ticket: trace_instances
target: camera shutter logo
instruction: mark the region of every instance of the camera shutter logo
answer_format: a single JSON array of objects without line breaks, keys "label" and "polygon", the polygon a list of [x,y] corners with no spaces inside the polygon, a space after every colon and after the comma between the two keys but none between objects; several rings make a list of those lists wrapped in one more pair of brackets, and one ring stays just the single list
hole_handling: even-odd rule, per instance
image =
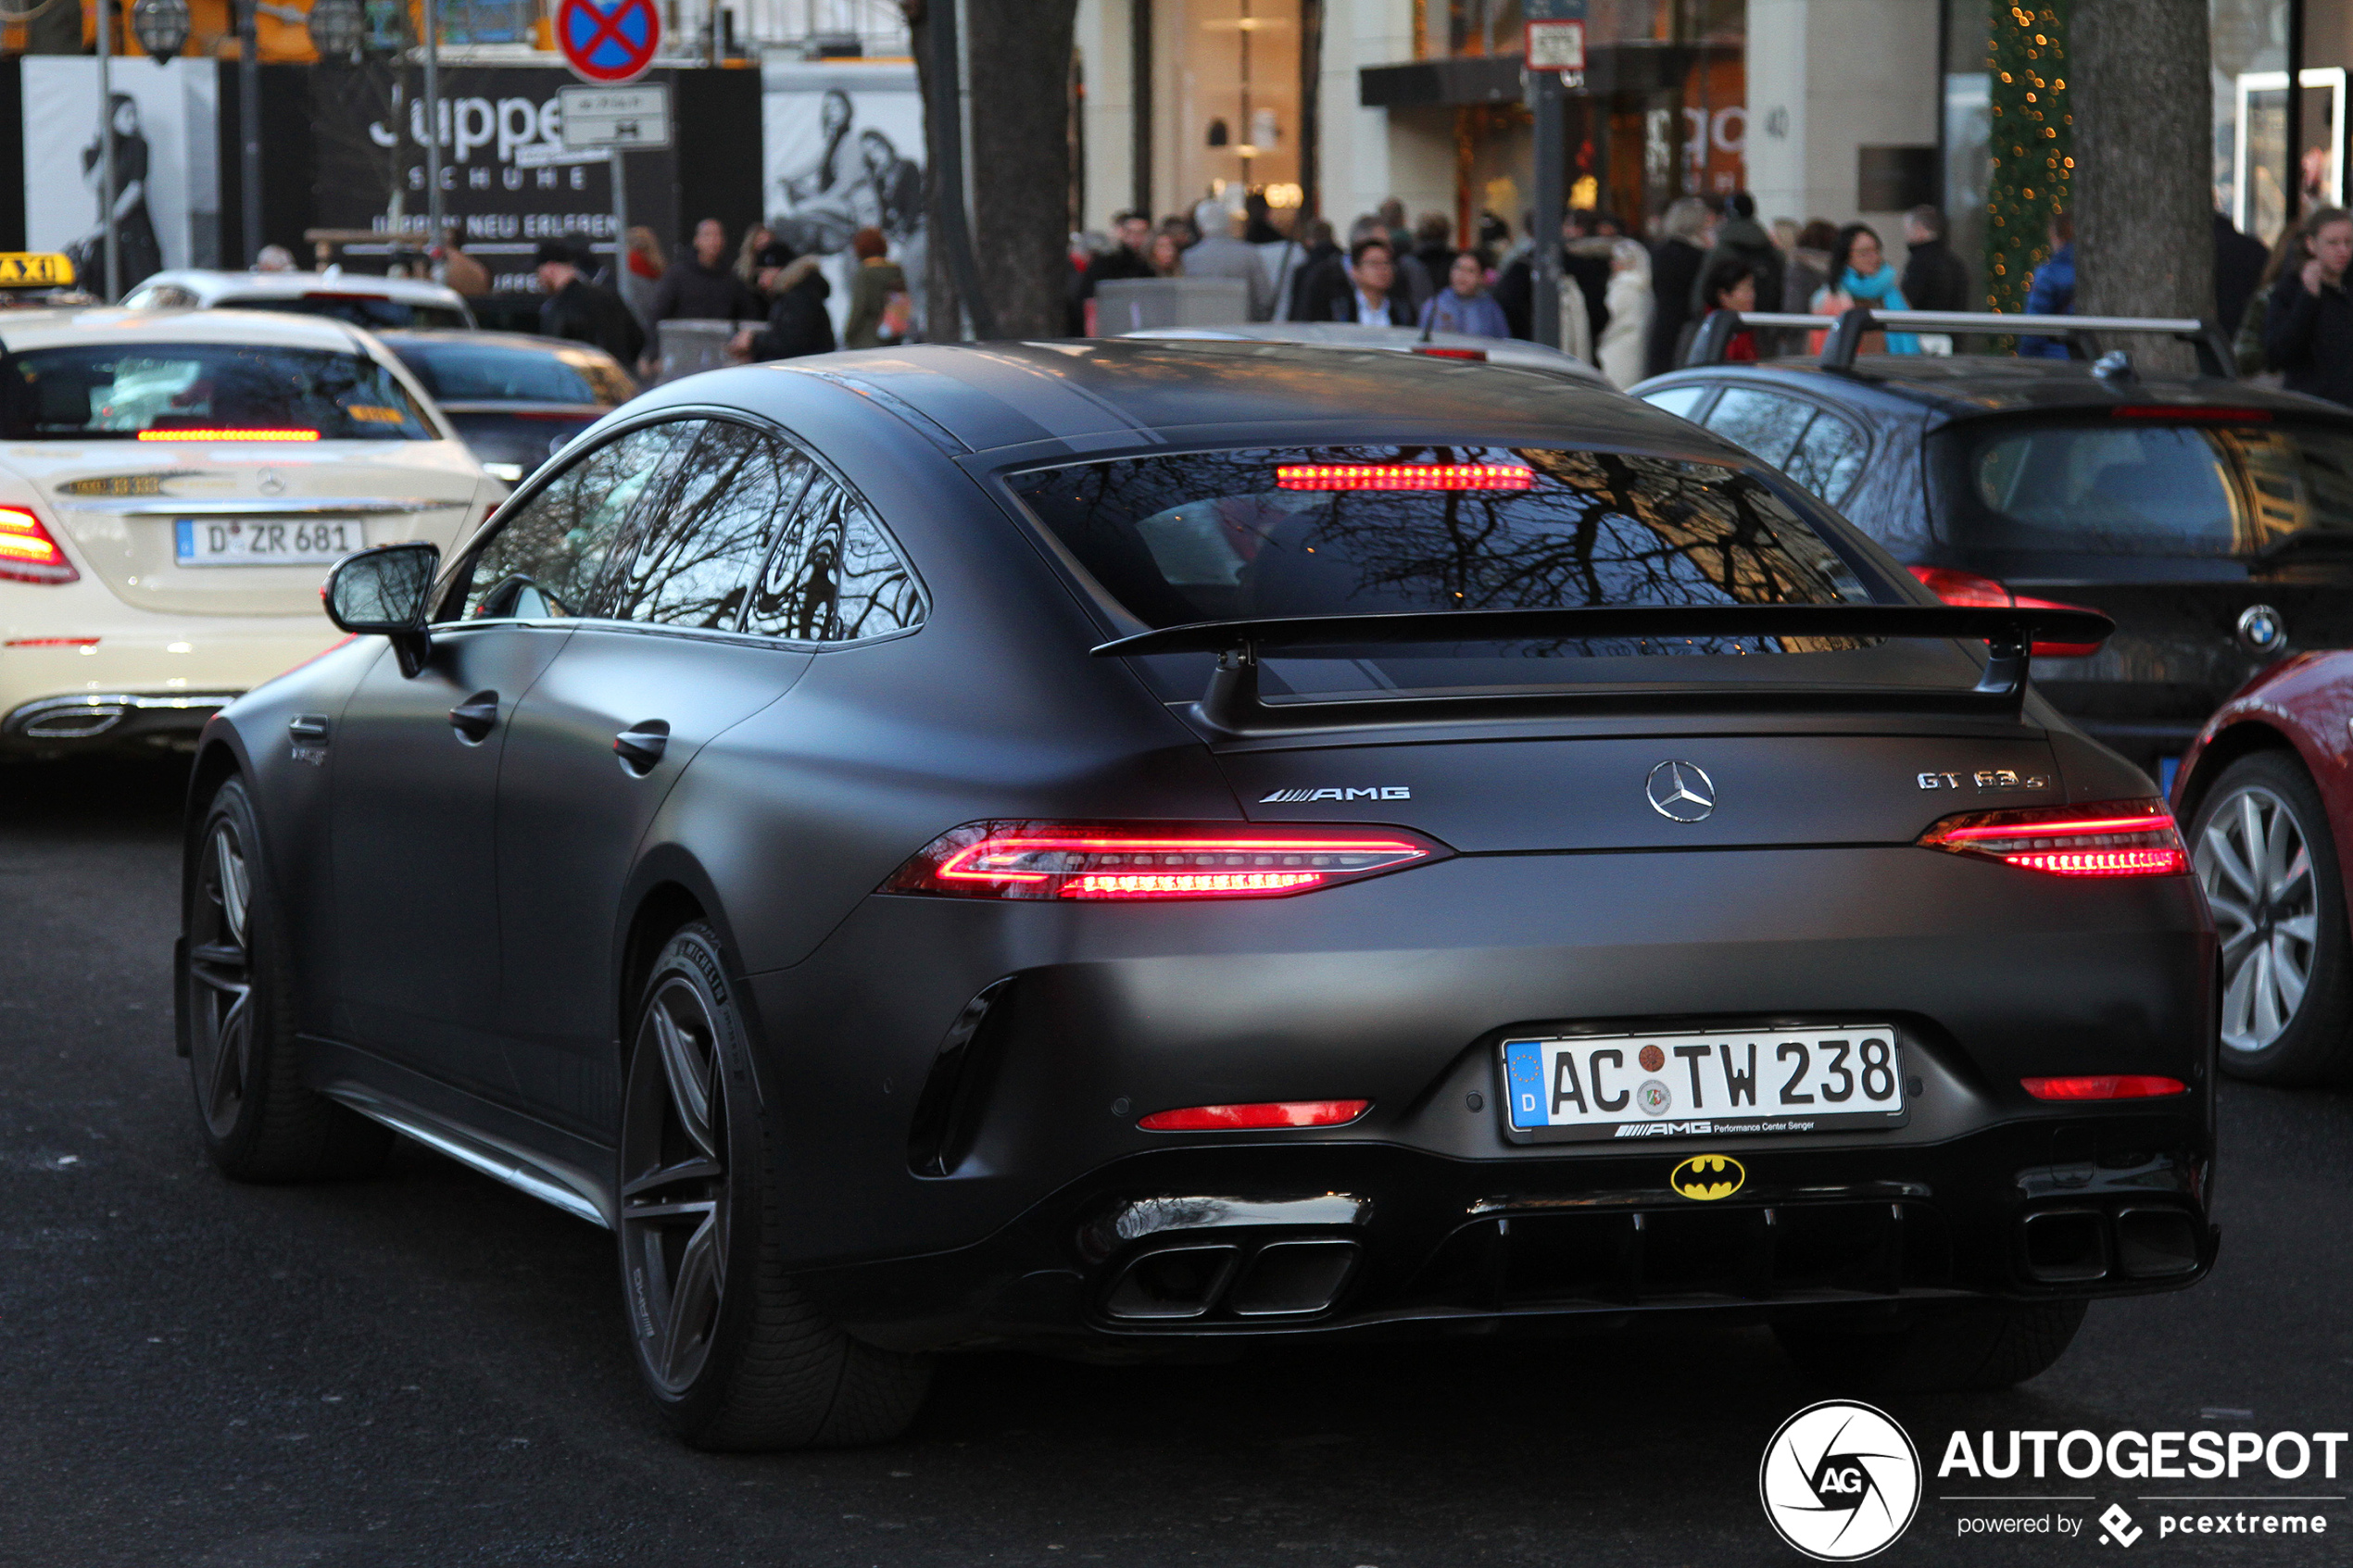
[{"label": "camera shutter logo", "polygon": [[1921,1466],[1917,1450],[1900,1425],[1877,1408],[1854,1401],[1826,1400],[1804,1409],[1787,1420],[1768,1443],[1759,1474],[1760,1497],[1768,1520],[1785,1542],[1806,1556],[1821,1562],[1846,1562],[1871,1557],[1899,1538],[1916,1515],[1921,1494]]}]

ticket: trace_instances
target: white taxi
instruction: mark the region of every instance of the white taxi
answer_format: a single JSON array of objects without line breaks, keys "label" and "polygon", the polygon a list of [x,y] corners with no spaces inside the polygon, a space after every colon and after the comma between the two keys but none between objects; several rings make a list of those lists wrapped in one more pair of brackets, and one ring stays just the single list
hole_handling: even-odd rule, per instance
[{"label": "white taxi", "polygon": [[328,564],[364,546],[423,538],[447,550],[503,497],[506,487],[487,475],[401,363],[367,333],[337,320],[232,310],[161,314],[105,308],[11,313],[0,319],[0,749],[54,753],[102,744],[189,744],[215,708],[339,640],[320,607],[319,588]]}]

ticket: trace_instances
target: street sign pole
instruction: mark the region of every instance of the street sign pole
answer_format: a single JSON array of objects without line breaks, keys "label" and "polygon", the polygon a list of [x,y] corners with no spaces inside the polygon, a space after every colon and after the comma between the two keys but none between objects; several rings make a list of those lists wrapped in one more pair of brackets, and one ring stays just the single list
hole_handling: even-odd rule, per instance
[{"label": "street sign pole", "polygon": [[441,180],[441,105],[437,71],[439,21],[437,0],[422,0],[423,49],[422,61],[426,155],[427,201],[426,272],[431,277],[431,255],[443,242],[444,213]]},{"label": "street sign pole", "polygon": [[612,207],[614,241],[612,283],[613,292],[625,299],[624,278],[628,243],[628,211],[626,195],[624,154],[621,145],[616,143],[610,151],[610,167],[612,190]]},{"label": "street sign pole", "polygon": [[1564,336],[1559,305],[1562,265],[1561,228],[1566,202],[1567,160],[1564,77],[1573,72],[1582,81],[1585,0],[1525,0],[1524,89],[1533,119],[1534,166],[1531,329],[1535,342],[1558,348]]},{"label": "street sign pole", "polygon": [[103,261],[105,297],[110,303],[120,297],[119,226],[116,209],[119,197],[116,176],[114,119],[111,86],[111,19],[108,0],[96,0],[96,38],[100,120],[101,187],[103,228]]},{"label": "street sign pole", "polygon": [[624,147],[668,147],[668,87],[629,88],[624,85],[645,73],[659,52],[662,31],[660,12],[650,0],[560,0],[554,14],[554,30],[559,51],[573,73],[590,87],[560,89],[563,143],[567,149],[608,148],[613,219],[611,289],[623,296],[629,235]]}]

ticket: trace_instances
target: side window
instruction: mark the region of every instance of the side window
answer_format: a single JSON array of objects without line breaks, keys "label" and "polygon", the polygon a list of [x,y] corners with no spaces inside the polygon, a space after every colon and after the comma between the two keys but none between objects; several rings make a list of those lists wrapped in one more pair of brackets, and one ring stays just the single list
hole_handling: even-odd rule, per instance
[{"label": "side window", "polygon": [[481,546],[470,565],[461,609],[465,618],[568,618],[609,614],[617,568],[629,558],[623,530],[635,505],[700,427],[692,421],[672,421],[634,430],[586,453],[543,488]]},{"label": "side window", "polygon": [[741,423],[715,420],[699,422],[700,436],[679,468],[678,477],[643,515],[643,538],[620,582],[608,613],[612,618],[669,626],[733,631],[738,623],[749,588],[812,468],[809,459],[781,441]]},{"label": "side window", "polygon": [[1811,404],[1791,397],[1749,387],[1726,388],[1705,419],[1705,425],[1771,466],[1782,468],[1815,410]]},{"label": "side window", "polygon": [[1706,383],[1692,383],[1665,388],[1644,395],[1643,400],[1666,412],[1687,419],[1710,388]]},{"label": "side window", "polygon": [[1869,443],[1861,431],[1845,420],[1825,411],[1818,413],[1807,426],[1783,468],[1793,480],[1824,500],[1836,504],[1843,498],[1861,471]]},{"label": "side window", "polygon": [[863,502],[819,471],[778,539],[755,588],[744,630],[799,641],[846,642],[912,628],[921,623],[925,608],[912,574]]}]

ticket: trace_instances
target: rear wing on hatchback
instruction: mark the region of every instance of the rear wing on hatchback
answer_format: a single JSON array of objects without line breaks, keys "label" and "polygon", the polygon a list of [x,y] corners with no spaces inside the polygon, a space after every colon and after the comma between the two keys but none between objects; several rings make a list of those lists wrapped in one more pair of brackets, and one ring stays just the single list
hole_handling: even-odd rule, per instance
[{"label": "rear wing on hatchback", "polygon": [[1686,368],[1720,363],[1735,335],[1752,328],[1828,331],[1818,362],[1824,370],[1851,370],[1866,334],[1886,331],[1935,334],[2054,337],[2064,341],[2071,358],[2095,359],[2097,336],[2116,333],[2158,335],[2190,343],[2197,355],[2201,373],[2214,379],[2234,379],[2232,345],[2213,323],[2192,319],[2034,315],[1983,312],[1884,311],[1858,306],[1836,316],[1713,310],[1705,318],[1685,358]]},{"label": "rear wing on hatchback", "polygon": [[[1813,637],[1984,639],[1989,659],[1975,686],[1945,693],[1906,693],[1912,706],[2015,717],[2023,701],[2032,647],[2037,641],[2095,646],[2113,632],[2113,621],[2096,611],[2062,606],[1971,607],[1847,604],[1818,605],[1766,604],[1524,608],[1304,617],[1189,623],[1130,635],[1093,647],[1095,658],[1213,652],[1218,661],[1193,711],[1213,730],[1238,734],[1521,714],[1561,705],[1557,694],[1316,701],[1266,705],[1260,693],[1259,662],[1264,654],[1285,648],[1588,638]],[[1741,706],[1758,709],[1781,698],[1801,707],[1885,706],[1892,695],[1882,688],[1830,689],[1810,687],[1775,694],[1753,688],[1740,695]],[[1678,707],[1675,697],[1646,686],[1636,700]],[[1694,691],[1683,695],[1705,705],[1724,696]],[[1594,700],[1587,694],[1567,700],[1579,708]]]}]

